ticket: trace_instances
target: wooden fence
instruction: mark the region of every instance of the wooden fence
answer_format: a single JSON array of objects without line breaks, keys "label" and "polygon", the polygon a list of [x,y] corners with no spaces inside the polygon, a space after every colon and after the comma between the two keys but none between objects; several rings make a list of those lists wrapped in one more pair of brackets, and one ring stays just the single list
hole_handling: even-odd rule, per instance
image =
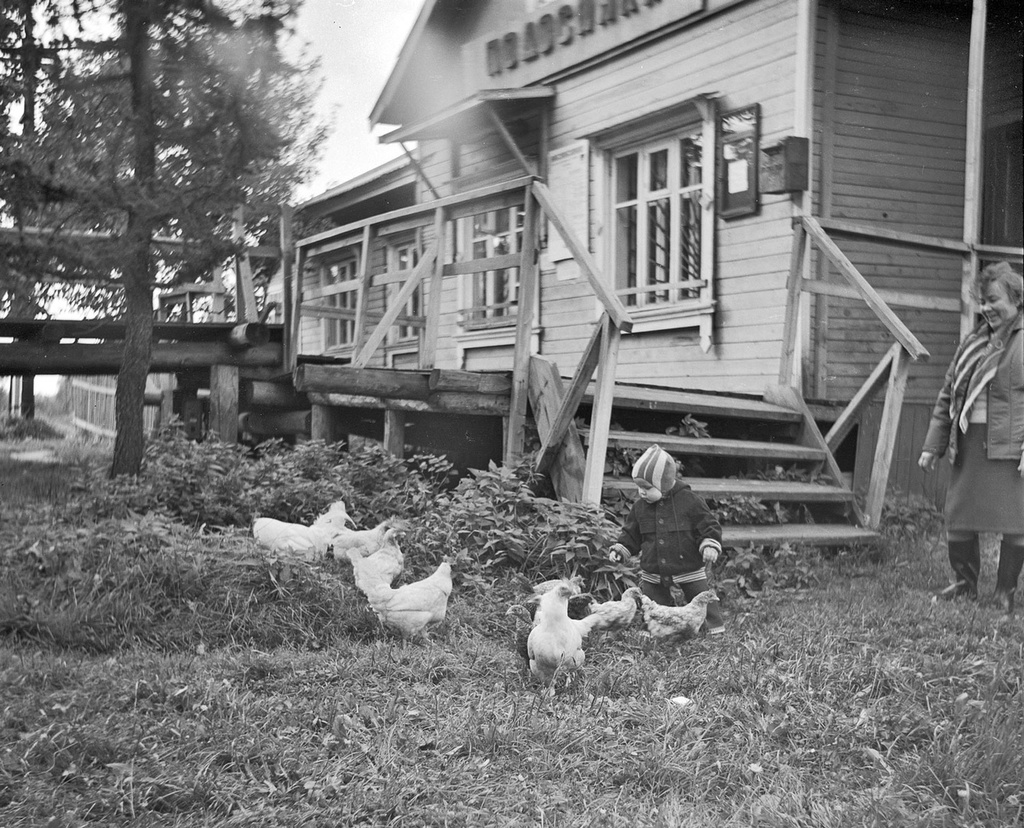
[{"label": "wooden fence", "polygon": [[[73,425],[78,430],[103,439],[114,439],[116,435],[115,404],[116,378],[108,376],[71,377],[71,413]],[[161,427],[161,392],[147,390],[145,399],[144,426],[146,432],[152,434]]]}]

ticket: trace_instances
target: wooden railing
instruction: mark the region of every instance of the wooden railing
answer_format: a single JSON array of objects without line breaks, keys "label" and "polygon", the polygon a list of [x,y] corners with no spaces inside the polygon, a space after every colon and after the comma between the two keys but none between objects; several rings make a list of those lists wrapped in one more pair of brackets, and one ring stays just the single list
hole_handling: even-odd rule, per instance
[{"label": "wooden railing", "polygon": [[[799,350],[799,320],[800,300],[802,292],[863,300],[896,341],[883,357],[824,437],[831,456],[884,382],[887,387],[863,511],[857,516],[871,529],[877,528],[880,521],[906,387],[910,361],[929,358],[929,352],[891,309],[885,298],[900,304],[944,310],[959,310],[959,301],[909,294],[877,291],[863,276],[827,233],[820,220],[809,216],[795,218],[778,385],[784,388],[796,388],[795,357]],[[852,235],[870,236],[877,242],[916,246],[961,253],[961,243],[893,231],[877,231],[832,221],[832,229]],[[813,244],[846,280],[846,285],[803,278],[803,266],[808,244]]]},{"label": "wooden railing", "polygon": [[[562,450],[573,416],[596,369],[598,373],[590,433],[590,444],[582,486],[562,475],[570,499],[600,500],[620,335],[631,330],[633,323],[623,303],[609,286],[583,241],[573,233],[569,220],[544,184],[529,176],[512,181],[371,217],[296,242],[296,264],[291,306],[295,311],[290,321],[290,368],[295,371],[302,313],[319,316],[320,310],[303,301],[302,270],[311,251],[361,243],[352,368],[364,369],[395,324],[409,324],[403,315],[407,301],[422,283],[429,283],[419,355],[419,368],[433,368],[436,359],[443,279],[449,277],[514,267],[519,269],[519,291],[516,304],[512,380],[505,455],[506,460],[523,454],[531,369],[531,336],[539,287],[538,252],[538,227],[543,214],[574,257],[586,282],[604,309],[555,417],[546,417],[541,436],[543,443],[538,462],[546,472]],[[521,246],[517,253],[445,264],[445,222],[495,209],[520,205],[524,208]],[[405,230],[430,229],[432,238],[415,268],[407,272],[386,274],[387,282],[402,285],[381,318],[366,333],[369,290],[383,277],[371,274],[369,253],[374,236],[397,227]]]}]

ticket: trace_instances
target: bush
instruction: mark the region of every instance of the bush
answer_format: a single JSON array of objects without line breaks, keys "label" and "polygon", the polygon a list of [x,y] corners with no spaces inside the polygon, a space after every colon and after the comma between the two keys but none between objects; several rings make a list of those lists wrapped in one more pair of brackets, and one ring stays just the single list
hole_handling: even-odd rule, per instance
[{"label": "bush", "polygon": [[1,417],[0,422],[0,440],[6,441],[45,440],[63,439],[63,435],[43,420],[36,418],[13,418]]}]

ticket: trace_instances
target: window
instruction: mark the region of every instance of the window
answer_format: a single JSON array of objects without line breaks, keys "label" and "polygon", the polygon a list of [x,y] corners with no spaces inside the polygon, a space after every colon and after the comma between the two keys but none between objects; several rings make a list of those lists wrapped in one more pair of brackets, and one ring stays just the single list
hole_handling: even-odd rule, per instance
[{"label": "window", "polygon": [[358,298],[358,271],[356,259],[352,257],[324,264],[320,270],[320,284],[325,306],[335,311],[323,319],[324,350],[336,349],[353,345],[356,337],[355,322]]},{"label": "window", "polygon": [[704,164],[706,157],[703,128],[698,124],[669,138],[638,147],[630,147],[613,153],[611,192],[614,218],[613,261],[617,292],[626,306],[639,309],[690,302],[698,298],[704,285],[702,263]]},{"label": "window", "polygon": [[[390,246],[388,256],[388,272],[408,272],[414,269],[419,262],[420,256],[419,246],[413,240]],[[417,287],[407,301],[400,318],[419,318],[423,316],[422,285]],[[420,324],[397,324],[392,342],[405,342],[418,339]],[[394,283],[389,286],[388,306],[401,289],[402,283]]]},{"label": "window", "polygon": [[[470,329],[511,326],[515,324],[519,282],[519,268],[512,266],[465,274],[463,286],[463,327]],[[475,260],[518,254],[521,248],[524,213],[523,206],[490,211],[469,217],[462,222],[467,236],[465,248],[469,253],[469,258]]]}]

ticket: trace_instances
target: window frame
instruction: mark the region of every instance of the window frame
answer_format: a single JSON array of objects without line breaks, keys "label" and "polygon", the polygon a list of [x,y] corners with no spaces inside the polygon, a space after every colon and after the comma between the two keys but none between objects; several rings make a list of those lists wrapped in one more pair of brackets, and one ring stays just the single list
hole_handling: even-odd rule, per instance
[{"label": "window frame", "polygon": [[[706,352],[711,348],[712,321],[715,304],[714,291],[718,156],[717,141],[717,108],[712,97],[700,96],[664,110],[607,130],[590,138],[596,150],[592,155],[601,167],[594,175],[603,190],[597,196],[603,223],[608,230],[600,239],[599,260],[603,262],[613,289],[627,307],[634,320],[633,333],[692,328],[698,328],[701,348]],[[678,183],[677,192],[684,189],[680,181],[680,144],[685,135],[700,132],[702,152],[702,172],[698,195],[690,197],[701,207],[700,228],[699,279],[691,280],[697,295],[672,301],[631,303],[620,292],[626,290],[617,280],[617,220],[615,190],[616,160],[632,152],[652,152],[661,147],[675,147],[673,159],[670,151],[669,181]],[[678,251],[671,265],[669,284],[674,284],[671,273],[680,271]],[[672,237],[678,239],[680,225],[678,212],[673,219]],[[637,268],[638,289],[646,286],[638,283],[644,270]],[[683,289],[669,288],[681,297]],[[638,181],[645,170],[638,169]],[[691,193],[698,192],[692,188],[685,188]],[[643,253],[638,246],[638,257]],[[673,249],[679,251],[678,242]],[[648,294],[658,291],[641,291]]]},{"label": "window frame", "polygon": [[[488,331],[496,329],[514,329],[517,321],[520,283],[520,267],[511,267],[500,269],[461,274],[458,283],[459,311],[459,325],[463,332]],[[464,251],[463,262],[503,255],[514,255],[521,252],[525,215],[525,205],[512,205],[458,218],[459,249]],[[495,233],[476,233],[477,218],[481,216],[495,216]],[[510,297],[500,302],[494,301],[499,294],[499,274],[509,281],[504,295]],[[499,229],[496,218],[499,213],[505,213],[508,221],[506,229]],[[498,239],[512,240],[507,249],[497,252],[500,243]],[[485,247],[480,256],[477,252],[482,243]],[[483,315],[475,316],[482,311]]]}]

